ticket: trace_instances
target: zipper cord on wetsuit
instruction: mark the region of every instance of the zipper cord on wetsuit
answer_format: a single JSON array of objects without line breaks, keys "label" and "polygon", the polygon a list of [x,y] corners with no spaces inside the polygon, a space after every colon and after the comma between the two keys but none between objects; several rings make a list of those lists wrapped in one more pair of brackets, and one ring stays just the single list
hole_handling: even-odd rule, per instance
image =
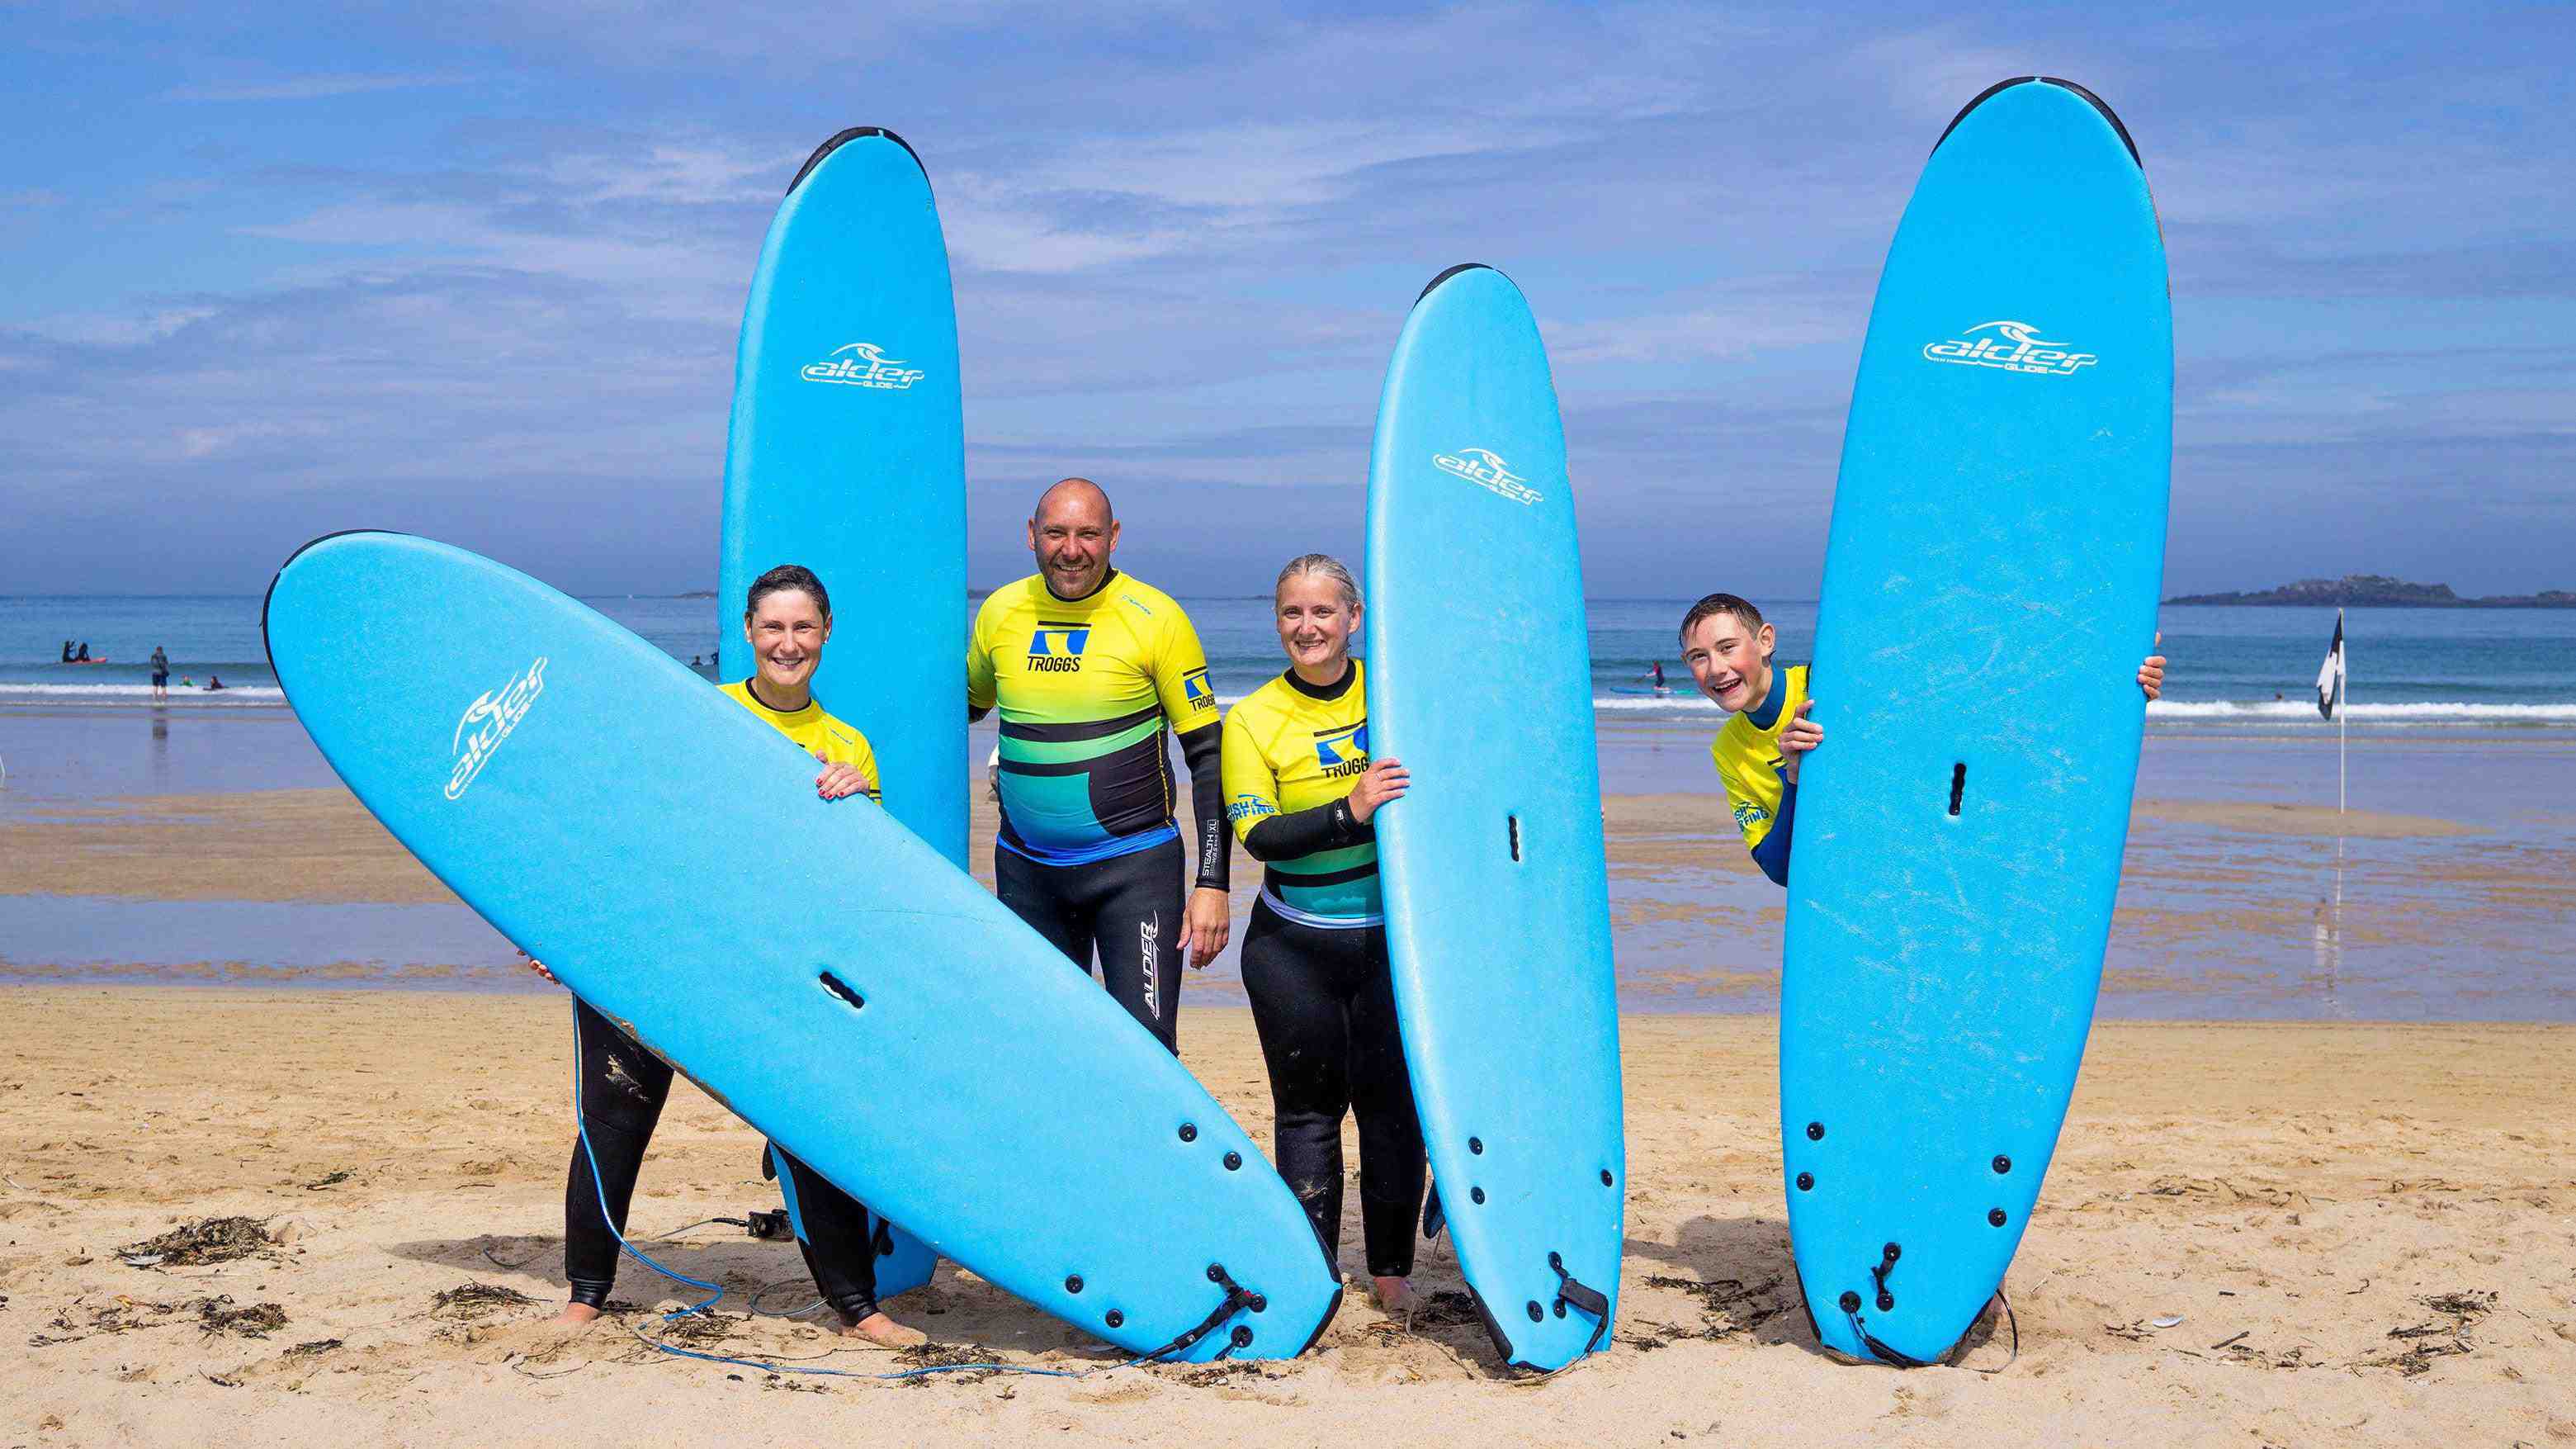
[{"label": "zipper cord on wetsuit", "polygon": [[[883,1372],[799,1366],[744,1357],[713,1354],[673,1347],[630,1325],[629,1332],[649,1347],[673,1357],[751,1368],[765,1372],[887,1380],[905,1380],[945,1373],[978,1371],[1079,1379],[1159,1360],[1192,1347],[1256,1298],[1212,1263],[1208,1276],[1225,1290],[1223,1301],[1198,1325],[1157,1350],[1116,1363],[1077,1372],[995,1362],[934,1365],[895,1372]],[[623,1252],[668,1279],[713,1292],[707,1299],[657,1316],[662,1323],[705,1314],[727,1294],[723,1286],[670,1270],[633,1245],[618,1227],[607,1205],[595,1152],[588,1137],[583,1113],[579,1055],[576,1051],[573,1098],[578,1139],[590,1169],[603,1220]]]}]

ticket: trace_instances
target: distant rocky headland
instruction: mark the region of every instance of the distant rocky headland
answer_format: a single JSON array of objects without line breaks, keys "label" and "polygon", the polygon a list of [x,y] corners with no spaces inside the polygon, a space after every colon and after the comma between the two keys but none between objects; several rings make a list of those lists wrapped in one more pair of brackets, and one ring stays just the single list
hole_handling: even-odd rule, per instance
[{"label": "distant rocky headland", "polygon": [[2163,602],[2174,605],[2489,608],[2576,608],[2576,591],[2550,590],[2528,595],[2461,598],[2446,584],[2419,584],[2379,575],[2351,575],[2339,580],[2307,579],[2264,591],[2208,594],[2170,598]]}]

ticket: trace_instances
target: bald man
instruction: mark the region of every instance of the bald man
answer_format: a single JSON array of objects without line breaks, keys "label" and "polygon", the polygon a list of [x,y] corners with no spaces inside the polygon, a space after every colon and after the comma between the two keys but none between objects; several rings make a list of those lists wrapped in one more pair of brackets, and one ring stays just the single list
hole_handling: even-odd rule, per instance
[{"label": "bald man", "polygon": [[[1220,718],[1201,643],[1186,615],[1171,597],[1115,570],[1111,562],[1121,533],[1106,493],[1087,478],[1064,478],[1045,491],[1026,527],[1038,573],[992,592],[978,614],[968,653],[969,719],[999,708],[1001,818],[994,858],[998,897],[1088,973],[1097,953],[1101,978],[1114,997],[1175,1052],[1180,959],[1200,969],[1228,942],[1229,844],[1221,804]],[[1192,778],[1193,829],[1186,841],[1177,828],[1167,736],[1177,737]]]}]

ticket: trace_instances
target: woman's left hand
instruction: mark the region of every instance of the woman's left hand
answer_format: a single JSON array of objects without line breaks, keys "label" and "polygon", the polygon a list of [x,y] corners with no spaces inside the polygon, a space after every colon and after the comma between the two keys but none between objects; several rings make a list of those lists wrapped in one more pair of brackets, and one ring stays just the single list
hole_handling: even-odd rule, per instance
[{"label": "woman's left hand", "polygon": [[868,787],[868,782],[864,773],[854,766],[846,763],[829,763],[825,767],[815,781],[818,794],[825,800],[835,800],[856,794],[864,794]]}]

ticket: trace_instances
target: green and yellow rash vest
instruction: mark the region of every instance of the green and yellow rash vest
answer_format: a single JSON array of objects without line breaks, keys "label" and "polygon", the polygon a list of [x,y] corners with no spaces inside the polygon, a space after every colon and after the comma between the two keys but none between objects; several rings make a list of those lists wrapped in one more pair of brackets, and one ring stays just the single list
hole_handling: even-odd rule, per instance
[{"label": "green and yellow rash vest", "polygon": [[1711,757],[1726,791],[1736,825],[1757,865],[1776,883],[1785,885],[1793,826],[1796,788],[1785,780],[1778,738],[1808,694],[1808,665],[1775,668],[1771,689],[1758,707],[1732,715],[1712,740]]},{"label": "green and yellow rash vest", "polygon": [[[1167,730],[1190,743],[1201,728],[1212,745],[1220,716],[1201,643],[1188,617],[1169,595],[1113,570],[1091,595],[1072,601],[1056,598],[1035,574],[992,592],[979,609],[968,653],[969,710],[1000,709],[1001,845],[1045,865],[1083,864],[1150,848],[1174,837],[1175,784],[1168,760]],[[1215,882],[1223,884],[1220,830]],[[1206,884],[1209,866],[1203,858],[1199,878]]]},{"label": "green and yellow rash vest", "polygon": [[810,697],[805,708],[787,713],[769,708],[752,693],[750,680],[720,685],[721,691],[825,764],[852,764],[863,774],[867,799],[881,803],[881,783],[872,748],[862,733],[821,709]]},{"label": "green and yellow rash vest", "polygon": [[1287,921],[1327,928],[1354,928],[1382,924],[1381,901],[1373,828],[1351,820],[1345,801],[1370,763],[1362,663],[1354,660],[1339,684],[1328,687],[1311,686],[1290,671],[1264,684],[1226,712],[1222,774],[1227,816],[1238,839],[1267,865],[1262,898]]}]

